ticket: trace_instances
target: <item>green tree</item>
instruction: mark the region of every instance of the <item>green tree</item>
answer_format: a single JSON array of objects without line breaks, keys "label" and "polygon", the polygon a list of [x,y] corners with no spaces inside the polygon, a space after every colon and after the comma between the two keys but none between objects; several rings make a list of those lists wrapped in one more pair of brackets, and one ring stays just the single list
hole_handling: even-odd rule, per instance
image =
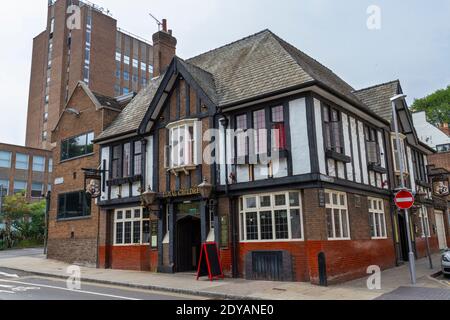
[{"label": "green tree", "polygon": [[411,107],[412,111],[415,112],[426,111],[428,121],[436,125],[446,123],[450,123],[450,85],[445,89],[441,89],[430,95],[421,99],[416,99]]},{"label": "green tree", "polygon": [[16,220],[13,224],[14,228],[18,231],[18,235],[21,240],[27,240],[39,242],[42,242],[44,238],[45,228],[45,222],[46,202],[47,201],[43,200],[39,202],[34,202],[28,205],[28,210],[27,215],[20,219]]},{"label": "green tree", "polygon": [[13,239],[12,235],[15,222],[26,217],[30,212],[29,205],[26,200],[25,193],[21,192],[10,196],[6,196],[3,200],[3,207],[0,219],[4,221],[5,227],[5,243],[7,248],[11,248],[13,244]]}]

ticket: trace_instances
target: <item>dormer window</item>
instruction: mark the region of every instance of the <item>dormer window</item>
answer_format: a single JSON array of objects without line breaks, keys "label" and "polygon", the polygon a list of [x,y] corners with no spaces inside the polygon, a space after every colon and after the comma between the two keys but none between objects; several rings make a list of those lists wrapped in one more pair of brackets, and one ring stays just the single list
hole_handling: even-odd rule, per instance
[{"label": "dormer window", "polygon": [[181,170],[188,170],[193,169],[201,162],[198,155],[201,151],[201,140],[198,136],[201,131],[201,122],[194,120],[184,120],[169,125],[167,128],[169,131],[169,143],[166,158],[167,163],[166,164],[167,169],[176,171]]}]

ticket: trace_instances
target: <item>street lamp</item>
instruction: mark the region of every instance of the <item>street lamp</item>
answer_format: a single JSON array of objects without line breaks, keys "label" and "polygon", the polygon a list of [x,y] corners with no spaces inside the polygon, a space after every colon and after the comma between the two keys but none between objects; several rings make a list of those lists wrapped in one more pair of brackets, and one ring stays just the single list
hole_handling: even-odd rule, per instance
[{"label": "street lamp", "polygon": [[212,185],[208,183],[207,179],[206,178],[202,181],[204,182],[198,186],[202,198],[206,200],[210,198],[212,193],[213,187]]},{"label": "street lamp", "polygon": [[[398,154],[400,171],[400,189],[405,191],[404,171],[405,173],[404,162],[404,149],[401,144],[400,134],[399,129],[396,104],[397,102],[405,100],[407,96],[403,94],[399,94],[390,99],[392,105],[393,119],[396,137],[397,150]],[[412,242],[410,224],[409,210],[405,209],[405,218],[407,234],[409,251],[409,265],[411,281],[414,286],[416,283],[415,256],[413,251]]]}]

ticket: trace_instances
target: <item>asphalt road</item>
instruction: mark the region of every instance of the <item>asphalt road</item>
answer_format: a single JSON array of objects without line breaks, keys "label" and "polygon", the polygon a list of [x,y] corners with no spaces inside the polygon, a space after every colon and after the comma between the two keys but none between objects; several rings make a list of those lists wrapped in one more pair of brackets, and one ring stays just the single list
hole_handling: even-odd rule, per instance
[{"label": "asphalt road", "polygon": [[203,298],[198,297],[158,292],[127,288],[115,286],[86,283],[81,283],[81,290],[69,290],[65,280],[54,278],[40,277],[21,272],[0,268],[0,300],[76,300],[198,300]]},{"label": "asphalt road", "polygon": [[31,249],[12,250],[8,250],[0,251],[0,260],[3,259],[13,258],[17,257],[28,256],[35,256],[42,255],[45,249],[41,248],[33,248]]}]

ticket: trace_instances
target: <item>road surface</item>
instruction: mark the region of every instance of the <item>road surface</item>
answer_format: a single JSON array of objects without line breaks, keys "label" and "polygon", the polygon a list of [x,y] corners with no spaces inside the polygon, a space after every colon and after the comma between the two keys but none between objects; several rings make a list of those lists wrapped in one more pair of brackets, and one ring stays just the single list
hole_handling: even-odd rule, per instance
[{"label": "road surface", "polygon": [[157,292],[109,285],[104,285],[89,283],[81,283],[81,290],[74,290],[68,289],[66,281],[62,279],[43,277],[36,276],[22,272],[18,272],[8,269],[0,268],[0,300],[97,300],[200,300],[205,298],[199,297]]}]

